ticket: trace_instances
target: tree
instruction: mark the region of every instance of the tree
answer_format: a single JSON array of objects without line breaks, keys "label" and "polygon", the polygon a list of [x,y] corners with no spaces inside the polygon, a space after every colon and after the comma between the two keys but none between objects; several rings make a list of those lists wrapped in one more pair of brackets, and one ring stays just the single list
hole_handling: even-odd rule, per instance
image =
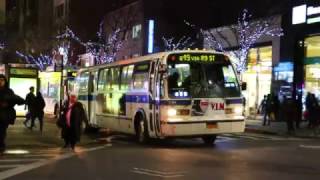
[{"label": "tree", "polygon": [[194,42],[190,42],[191,38],[189,37],[184,36],[181,38],[176,42],[175,43],[174,38],[170,38],[168,39],[164,37],[162,37],[162,39],[164,43],[165,51],[180,50],[184,50],[193,46],[194,44]]},{"label": "tree", "polygon": [[92,54],[96,60],[96,64],[103,64],[113,62],[115,59],[118,51],[121,49],[123,42],[121,39],[120,34],[121,30],[120,29],[116,29],[113,31],[107,37],[104,32],[104,25],[103,20],[100,24],[99,31],[97,32],[97,36],[98,38],[96,42],[89,41],[89,42],[84,43],[87,52]]},{"label": "tree", "polygon": [[[210,48],[220,52],[228,53],[236,59],[234,63],[238,72],[240,73],[245,71],[247,67],[247,63],[249,51],[252,46],[256,43],[263,37],[268,36],[277,36],[279,37],[283,35],[283,29],[276,26],[276,17],[270,17],[266,19],[251,20],[252,15],[248,13],[248,10],[244,9],[241,16],[238,19],[237,25],[233,25],[228,27],[219,28],[205,31],[201,29],[201,33],[207,43]],[[235,50],[231,51],[230,52],[230,48],[236,46]],[[224,34],[228,30],[228,35]],[[235,43],[231,43],[233,39]]]}]

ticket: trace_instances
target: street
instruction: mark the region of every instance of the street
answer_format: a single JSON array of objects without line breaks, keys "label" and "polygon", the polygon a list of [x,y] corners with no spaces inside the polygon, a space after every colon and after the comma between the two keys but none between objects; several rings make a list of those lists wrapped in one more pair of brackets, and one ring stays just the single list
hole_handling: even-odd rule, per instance
[{"label": "street", "polygon": [[[26,150],[29,152],[18,154],[7,154],[0,159],[0,179],[24,180],[29,179],[137,179],[257,179],[320,179],[320,164],[319,160],[320,143],[318,139],[279,136],[251,133],[242,133],[238,134],[225,134],[217,138],[215,145],[205,146],[200,139],[155,140],[150,145],[138,145],[132,137],[118,134],[102,137],[95,136],[89,137],[83,136],[83,140],[73,153],[70,149],[63,149],[58,146],[61,140],[57,137],[57,144],[48,138],[46,145],[37,145],[33,147],[21,146],[22,150]],[[8,141],[8,151],[19,148],[17,146],[11,146]],[[33,140],[29,137],[28,141],[34,144]],[[33,132],[24,132],[37,134]]]}]

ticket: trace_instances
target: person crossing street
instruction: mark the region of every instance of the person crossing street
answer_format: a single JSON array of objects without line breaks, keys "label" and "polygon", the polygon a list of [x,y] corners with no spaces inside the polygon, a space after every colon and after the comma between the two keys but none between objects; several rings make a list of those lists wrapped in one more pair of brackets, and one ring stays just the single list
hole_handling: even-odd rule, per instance
[{"label": "person crossing street", "polygon": [[5,76],[1,74],[0,75],[0,154],[1,156],[4,152],[6,147],[5,144],[5,140],[7,132],[7,129],[10,124],[13,125],[15,121],[16,117],[16,112],[14,108],[15,104],[21,105],[25,103],[24,99],[14,94],[14,92],[9,88],[7,80]]}]

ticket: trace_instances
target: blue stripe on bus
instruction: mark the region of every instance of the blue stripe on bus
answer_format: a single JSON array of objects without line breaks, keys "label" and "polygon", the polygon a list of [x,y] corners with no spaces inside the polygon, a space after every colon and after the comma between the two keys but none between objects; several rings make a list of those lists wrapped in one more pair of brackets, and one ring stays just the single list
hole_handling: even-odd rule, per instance
[{"label": "blue stripe on bus", "polygon": [[125,97],[125,101],[131,103],[149,103],[149,99],[148,95],[126,95]]},{"label": "blue stripe on bus", "polygon": [[237,99],[226,99],[226,104],[242,104],[243,103],[243,99],[241,98]]},{"label": "blue stripe on bus", "polygon": [[[125,97],[125,101],[129,103],[148,103],[160,105],[191,105],[193,101],[189,100],[162,100],[152,101],[150,97],[147,95],[126,95]],[[91,101],[96,99],[96,95],[79,95],[78,98],[78,100],[87,101]],[[226,99],[226,104],[242,104],[243,100],[244,99],[241,98],[237,99]]]},{"label": "blue stripe on bus", "polygon": [[96,99],[96,96],[94,95],[78,95],[78,100],[85,101],[92,101]]},{"label": "blue stripe on bus", "polygon": [[[160,103],[160,105],[191,105],[191,100],[161,100]],[[159,101],[156,103],[159,104]]]}]

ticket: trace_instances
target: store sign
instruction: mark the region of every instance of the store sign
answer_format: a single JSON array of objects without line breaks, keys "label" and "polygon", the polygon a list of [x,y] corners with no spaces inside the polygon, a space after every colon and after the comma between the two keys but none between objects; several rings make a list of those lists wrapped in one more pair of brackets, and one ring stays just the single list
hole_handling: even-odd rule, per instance
[{"label": "store sign", "polygon": [[320,22],[320,5],[318,6],[307,6],[306,4],[298,6],[292,8],[292,23],[293,25],[300,24],[305,24],[303,23],[311,24]]},{"label": "store sign", "polygon": [[16,68],[10,68],[10,75],[20,75],[33,76],[37,76],[37,71],[36,69],[32,69]]}]

